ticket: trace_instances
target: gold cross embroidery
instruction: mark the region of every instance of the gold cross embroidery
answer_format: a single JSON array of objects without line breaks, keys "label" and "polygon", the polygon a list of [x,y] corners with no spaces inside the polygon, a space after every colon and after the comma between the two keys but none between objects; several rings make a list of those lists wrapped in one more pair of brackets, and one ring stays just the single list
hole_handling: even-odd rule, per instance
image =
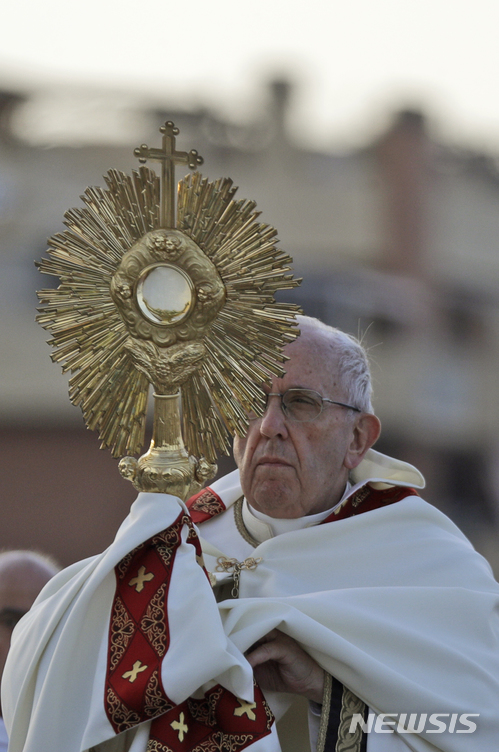
[{"label": "gold cross embroidery", "polygon": [[123,674],[121,678],[128,679],[130,683],[133,683],[136,679],[139,673],[144,671],[149,667],[146,665],[142,665],[140,660],[137,660],[133,665],[132,669]]},{"label": "gold cross embroidery", "polygon": [[170,724],[173,729],[178,732],[178,737],[180,742],[183,742],[185,733],[189,732],[188,731],[188,727],[185,723],[185,717],[183,712],[181,712],[178,721],[174,721]]},{"label": "gold cross embroidery", "polygon": [[256,720],[256,716],[254,712],[253,712],[256,707],[256,703],[249,703],[244,701],[237,697],[239,704],[240,702],[240,707],[235,709],[233,715],[235,716],[242,717],[245,713],[249,719],[253,721]]},{"label": "gold cross embroidery", "polygon": [[130,587],[136,585],[136,592],[141,592],[144,588],[144,582],[150,581],[155,578],[153,573],[147,573],[146,575],[146,570],[145,566],[141,566],[138,571],[137,576],[128,582]]}]

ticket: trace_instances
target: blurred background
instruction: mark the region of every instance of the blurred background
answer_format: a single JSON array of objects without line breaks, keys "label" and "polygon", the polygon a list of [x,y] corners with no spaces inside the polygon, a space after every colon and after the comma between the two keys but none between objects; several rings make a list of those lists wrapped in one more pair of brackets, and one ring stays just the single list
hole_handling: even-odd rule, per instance
[{"label": "blurred background", "polygon": [[[63,229],[63,216],[89,185],[104,185],[103,176],[110,167],[129,172],[137,166],[132,149],[140,144],[159,145],[158,127],[168,118],[180,127],[179,148],[197,148],[204,158],[202,173],[211,179],[229,175],[239,187],[238,198],[255,199],[264,220],[278,229],[281,247],[293,256],[295,273],[305,281],[286,298],[303,306],[305,312],[362,337],[372,357],[376,408],[384,428],[377,448],[413,463],[427,476],[425,498],[451,516],[499,573],[499,405],[497,385],[499,362],[499,49],[495,36],[498,12],[495,0],[467,0],[450,4],[445,0],[358,0],[349,3],[254,0],[251,5],[221,0],[185,0],[181,7],[159,0],[140,3],[88,0],[83,4],[20,0],[4,9],[0,54],[0,369],[1,547],[34,547],[54,554],[63,565],[101,550],[110,542],[136,493],[119,475],[116,461],[99,449],[98,437],[85,429],[80,411],[69,404],[66,379],[51,361],[46,333],[35,322],[36,290],[57,282],[36,272],[33,260],[43,257],[48,237]],[[228,458],[220,463],[221,472],[232,467]]]}]

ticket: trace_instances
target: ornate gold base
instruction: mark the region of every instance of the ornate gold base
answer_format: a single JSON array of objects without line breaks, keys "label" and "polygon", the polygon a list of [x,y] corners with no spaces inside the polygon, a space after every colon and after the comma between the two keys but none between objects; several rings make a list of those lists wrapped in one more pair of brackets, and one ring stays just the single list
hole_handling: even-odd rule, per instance
[{"label": "ornate gold base", "polygon": [[216,464],[208,463],[204,458],[198,459],[186,454],[181,456],[156,448],[152,442],[149,451],[140,458],[126,457],[120,461],[119,468],[121,475],[131,481],[138,491],[157,493],[166,493],[176,496],[184,501],[199,491],[210,480],[216,475],[218,469]]},{"label": "ornate gold base", "polygon": [[197,492],[217,474],[217,465],[210,463],[205,459],[189,455],[182,440],[179,410],[180,392],[169,395],[154,394],[155,403],[153,437],[149,450],[137,460],[133,457],[124,457],[119,464],[119,470],[122,476],[131,481],[136,489],[140,491],[156,493],[166,493],[176,496],[184,501]]}]

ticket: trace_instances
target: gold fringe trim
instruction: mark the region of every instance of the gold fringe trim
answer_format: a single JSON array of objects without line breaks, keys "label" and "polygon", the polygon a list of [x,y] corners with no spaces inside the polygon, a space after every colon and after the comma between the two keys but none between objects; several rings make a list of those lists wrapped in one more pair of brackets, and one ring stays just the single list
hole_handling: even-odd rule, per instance
[{"label": "gold fringe trim", "polygon": [[324,686],[322,704],[322,709],[318,734],[317,745],[316,752],[324,752],[327,734],[330,713],[332,692],[332,676],[324,670]]}]

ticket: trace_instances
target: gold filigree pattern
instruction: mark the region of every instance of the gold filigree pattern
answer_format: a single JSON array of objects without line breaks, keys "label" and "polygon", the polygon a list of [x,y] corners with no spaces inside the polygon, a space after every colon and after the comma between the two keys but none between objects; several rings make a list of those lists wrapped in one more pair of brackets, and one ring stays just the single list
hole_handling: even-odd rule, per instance
[{"label": "gold filigree pattern", "polygon": [[155,669],[152,674],[147,685],[145,692],[145,703],[144,710],[145,714],[151,718],[157,717],[167,711],[174,707],[174,705],[168,701],[162,692],[159,683],[158,673]]},{"label": "gold filigree pattern", "polygon": [[264,707],[266,714],[267,722],[266,726],[269,733],[275,721],[275,718],[270,707],[264,698],[263,699]]},{"label": "gold filigree pattern", "polygon": [[150,739],[146,748],[146,752],[175,752],[170,746],[163,743],[159,741],[154,739]]},{"label": "gold filigree pattern", "polygon": [[135,711],[131,710],[124,705],[119,698],[110,687],[108,687],[106,697],[107,711],[119,733],[135,726],[139,724],[141,720],[139,715]]},{"label": "gold filigree pattern", "polygon": [[[233,735],[227,735],[222,732],[215,732],[210,738],[192,748],[191,752],[237,752],[251,741],[253,737],[247,734]],[[148,744],[146,752],[174,752],[170,746],[155,740],[150,740]]]},{"label": "gold filigree pattern", "polygon": [[111,618],[110,645],[109,662],[110,670],[113,671],[121,659],[135,631],[135,625],[133,621],[129,616],[120,598],[118,596],[115,600],[113,611]]},{"label": "gold filigree pattern", "polygon": [[336,752],[360,752],[362,743],[363,733],[362,729],[358,724],[354,733],[350,733],[350,729],[352,718],[354,714],[359,714],[363,715],[365,711],[365,703],[350,690],[343,686],[342,705],[340,713],[340,721],[338,729],[338,737],[336,745]]},{"label": "gold filigree pattern", "polygon": [[118,564],[114,570],[118,572],[119,580],[123,579],[125,576],[129,576],[129,567],[130,563],[135,555],[140,549],[144,548],[144,543],[140,543],[135,549],[124,556]]},{"label": "gold filigree pattern", "polygon": [[190,712],[194,720],[208,726],[214,727],[216,724],[216,719],[215,715],[216,711],[216,707],[224,691],[220,685],[217,689],[201,700],[197,700],[192,698],[187,698],[187,703]]},{"label": "gold filigree pattern", "polygon": [[[186,737],[185,749],[191,752],[238,752],[271,731],[274,718],[260,691],[256,689],[259,698],[257,702],[264,705],[265,716],[253,719],[256,725],[253,732],[238,730],[238,721],[234,721],[234,716],[239,715],[233,711],[232,695],[228,706],[223,706],[228,694],[220,685],[212,689],[201,699],[189,698],[172,712],[155,720],[151,728],[151,736],[147,748],[148,752],[162,752],[169,749],[169,744],[173,744],[174,749],[177,749],[177,742],[173,743],[170,728],[188,735],[191,729],[196,729],[190,742]],[[252,709],[258,706],[254,703],[249,703]],[[240,699],[240,704],[245,705]],[[179,737],[179,741],[185,741]]]},{"label": "gold filigree pattern", "polygon": [[161,657],[165,654],[167,647],[167,640],[166,627],[164,615],[165,601],[165,594],[166,584],[163,584],[154,595],[150,602],[144,615],[141,620],[140,626],[142,631],[147,637],[156,653]]},{"label": "gold filigree pattern", "polygon": [[212,733],[211,737],[192,748],[191,752],[237,752],[253,740],[253,736],[249,734],[226,734],[221,731]]},{"label": "gold filigree pattern", "polygon": [[174,543],[168,544],[164,542],[155,542],[155,547],[157,552],[161,557],[164,564],[167,568],[170,566],[172,556],[172,552]]},{"label": "gold filigree pattern", "polygon": [[216,497],[213,492],[207,489],[190,505],[190,510],[205,513],[214,516],[225,510],[225,507],[221,501],[221,500]]},{"label": "gold filigree pattern", "polygon": [[344,508],[350,505],[355,509],[368,497],[371,491],[370,487],[367,485],[358,490],[353,496],[347,496],[341,503],[337,505],[333,511],[333,515],[338,515]]},{"label": "gold filigree pattern", "polygon": [[369,496],[371,491],[370,487],[366,485],[366,486],[358,490],[352,499],[352,507],[355,508],[357,507]]}]

